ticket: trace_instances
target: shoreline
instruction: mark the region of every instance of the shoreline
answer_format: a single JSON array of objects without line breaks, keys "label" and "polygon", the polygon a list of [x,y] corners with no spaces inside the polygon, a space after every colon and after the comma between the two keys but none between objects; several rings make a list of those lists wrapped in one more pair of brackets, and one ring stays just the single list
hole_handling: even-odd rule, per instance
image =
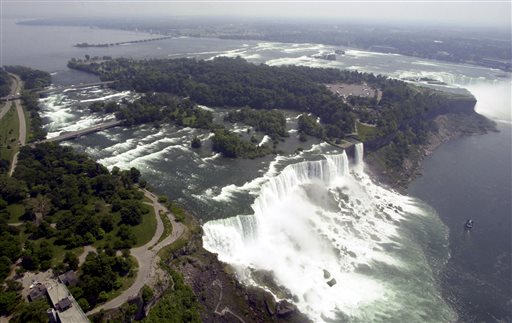
[{"label": "shoreline", "polygon": [[[410,196],[409,189],[409,185],[417,179],[423,176],[423,162],[425,158],[433,154],[439,147],[448,142],[470,136],[478,136],[488,134],[493,132],[500,133],[498,123],[476,112],[468,114],[447,114],[436,117],[434,121],[438,128],[437,132],[430,132],[428,136],[428,143],[415,148],[413,152],[407,157],[399,171],[388,172],[380,166],[377,156],[371,156],[367,162],[369,172],[374,176],[375,180],[404,195]],[[442,297],[446,304],[450,307],[457,317],[456,322],[467,319],[468,315],[463,306],[461,307],[460,301],[453,298],[452,285],[447,285],[447,276],[446,271],[449,265],[452,261],[452,247],[451,243],[446,247],[449,249],[450,255],[446,262],[436,275],[436,280],[440,290]],[[448,221],[439,214],[439,218],[448,229],[451,235],[453,229]]]},{"label": "shoreline", "polygon": [[[192,288],[198,297],[199,302],[203,305],[206,310],[201,312],[202,318],[207,320],[220,317],[227,313],[239,315],[244,313],[253,319],[260,320],[264,318],[272,318],[278,321],[304,321],[308,318],[292,304],[287,302],[276,303],[272,295],[263,289],[252,286],[247,286],[238,281],[234,269],[227,264],[219,260],[217,254],[212,253],[203,248],[202,243],[203,229],[197,221],[198,217],[190,213],[195,220],[198,229],[190,238],[184,248],[175,251],[166,262],[179,272],[183,273],[185,280]],[[425,157],[432,154],[435,150],[445,142],[465,136],[486,134],[491,131],[497,131],[495,123],[487,118],[476,113],[453,113],[439,116],[434,119],[438,127],[438,131],[430,133],[428,144],[415,148],[415,154],[411,154],[404,163],[407,167],[404,171],[391,174],[387,173],[379,173],[379,168],[375,167],[376,160],[374,155],[379,152],[370,152],[367,161],[368,169],[378,182],[403,194],[407,193],[407,185],[421,175],[422,162]],[[401,180],[393,182],[391,176],[399,176]],[[226,311],[217,312],[220,303]],[[219,289],[223,291],[223,296],[219,296]],[[455,314],[460,314],[454,309]]]},{"label": "shoreline", "polygon": [[408,156],[403,162],[400,168],[396,169],[392,169],[384,165],[384,157],[382,152],[382,148],[376,151],[368,153],[365,157],[365,161],[371,174],[376,178],[378,182],[399,192],[406,196],[409,184],[416,179],[423,175],[423,160],[430,155],[439,147],[446,142],[467,136],[484,135],[490,132],[499,132],[496,122],[493,121],[484,116],[474,111],[470,113],[451,113],[440,115],[433,119],[437,127],[437,132],[429,132],[427,143],[423,145],[413,146]]}]

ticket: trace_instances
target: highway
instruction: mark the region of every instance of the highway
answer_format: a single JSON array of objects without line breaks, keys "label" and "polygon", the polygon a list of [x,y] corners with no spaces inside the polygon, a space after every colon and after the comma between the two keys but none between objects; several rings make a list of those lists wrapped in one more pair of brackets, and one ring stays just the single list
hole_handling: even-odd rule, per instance
[{"label": "highway", "polygon": [[[24,145],[26,141],[26,136],[27,132],[25,115],[21,103],[19,99],[7,101],[0,110],[0,121],[10,109],[14,101],[14,103],[18,117],[19,127],[19,133],[18,142],[20,147]],[[22,82],[17,75],[9,73],[13,81],[11,85],[11,92],[10,96],[18,96],[18,94],[22,88]],[[16,166],[18,154],[20,152],[16,152],[11,162],[11,166],[9,172],[9,176],[13,176],[12,175]]]},{"label": "highway", "polygon": [[[19,123],[19,139],[18,139],[20,147],[25,145],[26,143],[26,137],[27,133],[26,120],[23,108],[21,104],[20,100],[18,100],[14,101],[18,117]],[[13,157],[13,158],[10,171],[8,176],[12,176],[13,173],[17,164],[18,157],[19,151],[17,151]]]},{"label": "highway", "polygon": [[[21,86],[22,84],[20,79],[16,75],[12,74],[9,75],[13,78],[13,82],[11,85],[11,94],[6,97],[5,98],[17,95],[21,90]],[[9,111],[12,103],[12,100],[7,100],[0,110],[0,120],[2,119],[5,114]]]}]

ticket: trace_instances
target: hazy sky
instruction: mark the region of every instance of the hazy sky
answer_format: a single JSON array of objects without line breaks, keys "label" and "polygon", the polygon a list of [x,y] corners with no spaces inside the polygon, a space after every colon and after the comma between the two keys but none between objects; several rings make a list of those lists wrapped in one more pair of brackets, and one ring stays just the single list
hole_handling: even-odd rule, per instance
[{"label": "hazy sky", "polygon": [[442,1],[438,0],[426,1],[411,0],[391,1],[387,0],[357,1],[353,0],[345,1],[328,0],[322,1],[272,1],[264,0],[256,1],[244,0],[232,1],[228,0],[224,1],[157,1],[126,0],[122,1],[94,0],[84,1],[66,0],[1,0],[2,6],[2,16],[7,17],[46,17],[69,16],[88,16],[92,17],[117,16],[239,16],[299,18],[338,18],[343,21],[380,21],[401,23],[472,25],[477,26],[497,26],[510,28],[511,22],[511,0],[501,1]]}]

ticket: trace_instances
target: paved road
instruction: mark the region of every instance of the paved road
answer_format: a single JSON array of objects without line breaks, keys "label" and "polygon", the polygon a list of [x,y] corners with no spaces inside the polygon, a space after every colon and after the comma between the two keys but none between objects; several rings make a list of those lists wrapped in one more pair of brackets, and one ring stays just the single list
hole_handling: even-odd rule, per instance
[{"label": "paved road", "polygon": [[[12,102],[14,103],[18,117],[19,123],[19,135],[18,142],[21,148],[26,142],[26,136],[27,132],[26,125],[26,121],[22,106],[20,100],[15,100],[6,102],[3,107],[0,111],[0,119],[10,110]],[[22,87],[22,83],[18,76],[13,74],[9,74],[13,80],[11,87],[11,94],[14,95],[20,92]],[[13,158],[8,176],[12,176],[17,163],[18,153],[17,151]]]},{"label": "paved road", "polygon": [[[98,312],[102,309],[107,310],[119,307],[130,299],[131,297],[136,296],[149,279],[154,268],[159,265],[158,262],[157,252],[164,247],[176,241],[184,232],[186,228],[182,223],[176,221],[174,215],[169,212],[163,205],[158,202],[157,196],[144,189],[144,195],[151,200],[154,208],[157,221],[157,227],[154,236],[148,243],[143,246],[131,249],[131,255],[135,257],[139,265],[136,280],[130,287],[117,297],[102,305],[95,308],[87,313],[87,316]],[[172,224],[172,231],[170,235],[160,242],[158,242],[164,230],[164,226],[159,214],[160,211],[165,212],[168,216]]]},{"label": "paved road", "polygon": [[[20,147],[25,145],[26,143],[26,133],[27,135],[26,122],[25,115],[21,104],[19,100],[16,100],[15,103],[16,110],[18,115],[19,125],[19,145]],[[11,177],[14,172],[15,168],[17,164],[18,156],[19,152],[20,151],[16,152],[13,158],[9,175]]]},{"label": "paved road", "polygon": [[80,266],[84,263],[86,258],[89,253],[90,252],[94,252],[96,253],[97,251],[95,247],[88,245],[89,246],[85,246],[83,251],[81,255],[78,257],[79,261],[79,266]]},{"label": "paved road", "polygon": [[[12,74],[9,75],[13,78],[14,83],[13,81],[11,84],[11,94],[15,94],[20,92],[22,84],[20,79],[16,75]],[[9,111],[11,107],[12,101],[6,101],[2,108],[0,110],[0,120],[2,119],[5,114]]]}]

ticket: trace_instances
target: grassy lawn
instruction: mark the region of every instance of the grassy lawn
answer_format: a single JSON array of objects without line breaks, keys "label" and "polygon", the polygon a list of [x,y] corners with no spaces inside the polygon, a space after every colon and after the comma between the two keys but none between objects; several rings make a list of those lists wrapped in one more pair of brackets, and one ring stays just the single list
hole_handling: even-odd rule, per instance
[{"label": "grassy lawn", "polygon": [[161,259],[169,259],[172,254],[176,251],[180,249],[185,247],[187,245],[189,238],[189,231],[186,231],[183,235],[170,245],[166,246],[159,250],[157,254],[160,258]]},{"label": "grassy lawn", "polygon": [[137,239],[137,244],[133,247],[138,247],[143,245],[147,243],[151,240],[155,233],[157,224],[154,208],[151,206],[144,204],[144,207],[148,209],[149,213],[142,215],[142,223],[138,225],[133,227],[133,231]]},{"label": "grassy lawn", "polygon": [[70,252],[74,253],[78,258],[82,253],[84,248],[83,245],[73,249],[65,249],[65,245],[56,245],[54,244],[55,238],[53,238],[48,240],[49,243],[52,244],[53,254],[52,265],[55,266],[60,263],[64,260],[65,253]]},{"label": "grassy lawn", "polygon": [[371,140],[377,137],[378,133],[378,131],[377,127],[373,127],[365,125],[359,122],[357,122],[358,135],[362,141],[366,141]]},{"label": "grassy lawn", "polygon": [[[142,215],[142,223],[138,225],[131,227],[134,234],[137,238],[137,243],[132,247],[138,247],[143,245],[149,242],[152,238],[155,233],[157,223],[155,215],[154,208],[151,206],[144,204],[143,203],[143,207],[147,209],[149,213]],[[103,248],[106,244],[110,244],[115,241],[119,239],[116,235],[118,230],[114,228],[115,229],[105,234],[104,239],[96,240],[93,244],[93,246],[98,249]],[[105,213],[109,213],[112,218],[113,218],[113,222],[117,224],[116,227],[121,223],[121,216],[119,211],[115,212],[109,212],[109,207],[105,205],[102,211],[99,212]],[[90,208],[94,210],[94,201],[85,206],[86,209]]]},{"label": "grassy lawn", "polygon": [[12,204],[8,206],[7,207],[7,211],[9,212],[10,216],[8,220],[6,221],[9,223],[13,223],[24,222],[19,218],[25,213],[25,209],[24,205],[20,204]]},{"label": "grassy lawn", "polygon": [[172,233],[172,224],[168,217],[165,213],[162,212],[160,215],[161,218],[164,226],[164,230],[162,234],[157,243],[161,242],[163,240],[167,237]]},{"label": "grassy lawn", "polygon": [[33,136],[33,133],[31,127],[30,114],[23,105],[22,105],[24,116],[25,114],[26,131],[27,129],[26,138],[26,143],[30,142]]},{"label": "grassy lawn", "polygon": [[5,159],[11,161],[14,155],[19,149],[18,145],[19,131],[19,123],[16,111],[13,104],[10,109],[4,116],[0,121],[0,158]]}]

